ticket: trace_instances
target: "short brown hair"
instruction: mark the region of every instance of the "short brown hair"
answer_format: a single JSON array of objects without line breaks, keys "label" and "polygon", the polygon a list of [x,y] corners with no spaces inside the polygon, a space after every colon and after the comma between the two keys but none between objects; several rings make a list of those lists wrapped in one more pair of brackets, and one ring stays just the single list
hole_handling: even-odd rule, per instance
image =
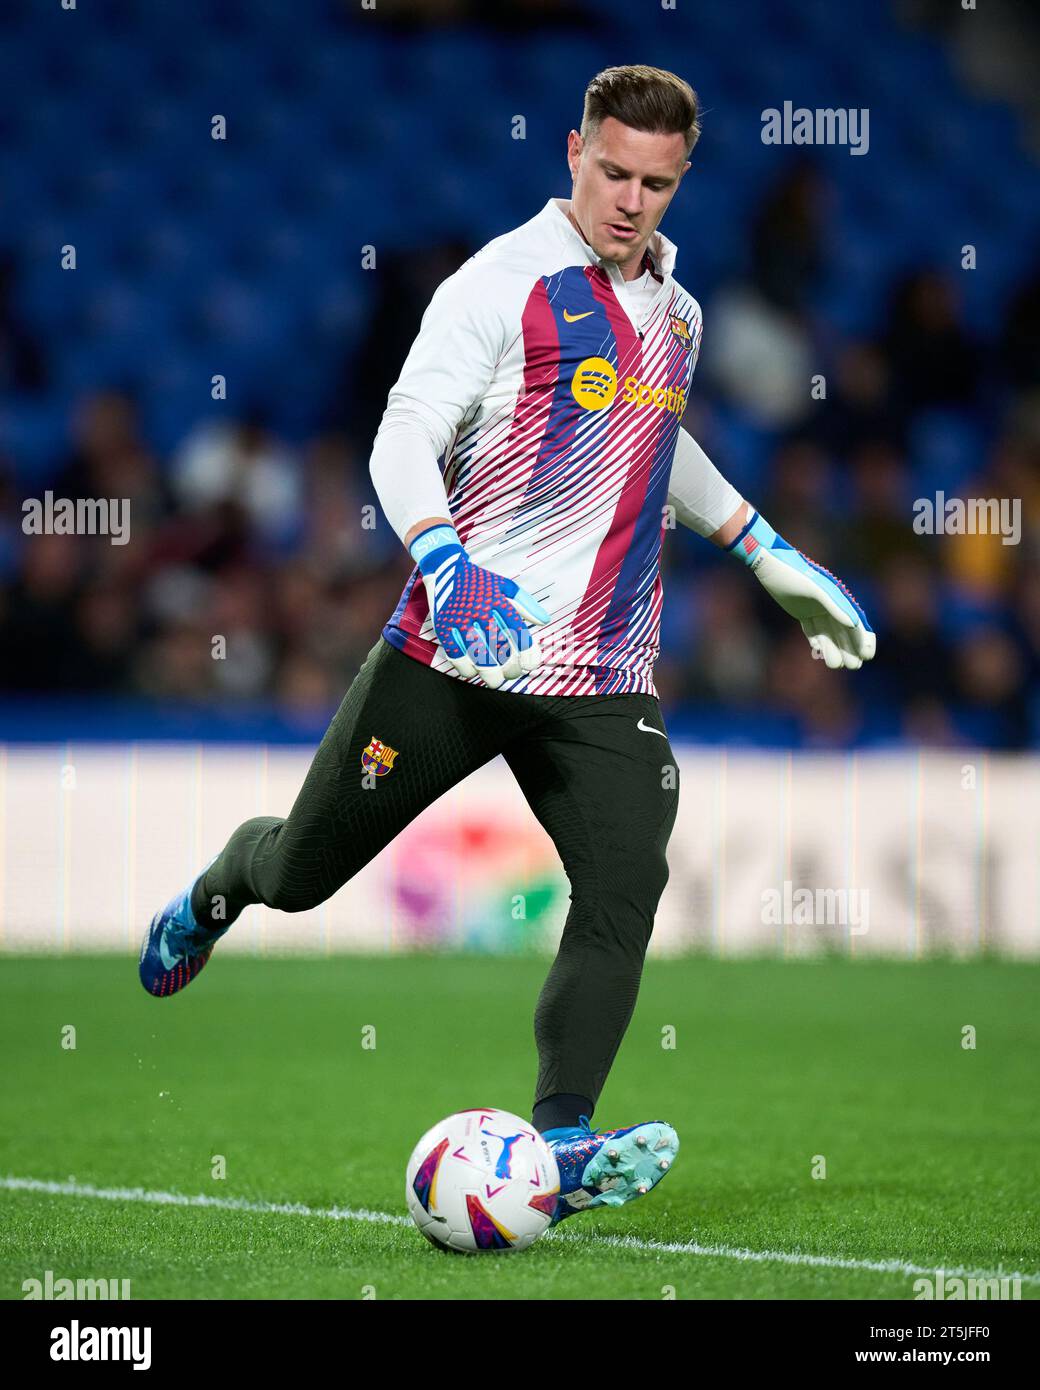
[{"label": "short brown hair", "polygon": [[604,69],[592,79],[585,92],[583,117],[580,134],[585,141],[593,140],[605,118],[613,117],[626,126],[649,133],[683,133],[688,156],[700,135],[698,97],[689,84],[671,72],[646,65],[629,65]]}]

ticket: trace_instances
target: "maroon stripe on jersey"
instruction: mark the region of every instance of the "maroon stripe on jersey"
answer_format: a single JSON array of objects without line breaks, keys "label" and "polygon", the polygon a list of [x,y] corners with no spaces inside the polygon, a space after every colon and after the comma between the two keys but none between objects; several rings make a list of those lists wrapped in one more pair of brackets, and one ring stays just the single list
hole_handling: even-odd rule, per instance
[{"label": "maroon stripe on jersey", "polygon": [[[456,516],[457,528],[464,545],[473,535],[475,517],[480,514],[479,541],[493,540],[497,532],[507,527],[525,491],[547,441],[546,430],[552,411],[559,361],[560,346],[555,317],[548,301],[546,284],[541,278],[533,285],[520,318],[524,355],[523,380],[512,411],[509,426],[492,448],[486,433],[481,446],[480,471],[494,477],[494,493],[473,489]],[[551,446],[558,448],[561,441],[554,439]]]}]

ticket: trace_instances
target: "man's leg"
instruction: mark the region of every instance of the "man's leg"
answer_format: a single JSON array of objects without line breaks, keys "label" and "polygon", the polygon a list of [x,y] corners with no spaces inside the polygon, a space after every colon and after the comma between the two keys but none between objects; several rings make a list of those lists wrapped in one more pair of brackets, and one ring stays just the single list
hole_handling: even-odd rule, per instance
[{"label": "man's leg", "polygon": [[[291,913],[308,909],[328,899],[426,807],[471,772],[494,757],[516,732],[515,720],[502,720],[502,697],[428,668],[379,639],[355,678],[316,753],[288,818],[258,817],[246,821],[233,834],[225,848],[192,889],[192,907],[199,924],[216,927],[231,924],[247,905],[259,902]],[[391,769],[381,775],[366,773],[361,756],[372,739],[395,752]]]},{"label": "man's leg", "polygon": [[544,716],[537,726],[503,753],[536,816],[555,842],[571,884],[571,904],[558,953],[539,998],[534,1022],[540,1064],[535,1093],[535,1124],[542,1130],[577,1124],[576,1107],[591,1116],[633,1012],[656,909],[668,877],[666,850],[678,807],[678,773],[656,698],[646,695],[562,698],[541,702]]}]

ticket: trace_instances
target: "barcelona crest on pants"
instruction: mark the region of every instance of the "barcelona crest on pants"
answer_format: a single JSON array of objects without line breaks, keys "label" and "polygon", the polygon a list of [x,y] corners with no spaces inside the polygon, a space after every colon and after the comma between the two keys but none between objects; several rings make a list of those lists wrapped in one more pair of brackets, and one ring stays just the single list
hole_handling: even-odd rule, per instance
[{"label": "barcelona crest on pants", "polygon": [[389,747],[373,736],[367,746],[362,753],[362,764],[366,774],[373,773],[378,776],[386,775],[393,767],[398,751]]}]

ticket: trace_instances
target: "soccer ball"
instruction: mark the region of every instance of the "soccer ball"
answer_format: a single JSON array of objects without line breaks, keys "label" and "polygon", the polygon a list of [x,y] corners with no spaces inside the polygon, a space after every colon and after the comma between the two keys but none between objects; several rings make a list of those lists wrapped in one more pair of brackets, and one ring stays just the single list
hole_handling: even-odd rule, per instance
[{"label": "soccer ball", "polygon": [[406,1195],[409,1211],[422,1234],[441,1249],[470,1253],[527,1249],[547,1229],[555,1211],[560,1182],[556,1161],[546,1142],[532,1125],[509,1112],[488,1107],[457,1112],[430,1129],[418,1142],[407,1165]]}]

